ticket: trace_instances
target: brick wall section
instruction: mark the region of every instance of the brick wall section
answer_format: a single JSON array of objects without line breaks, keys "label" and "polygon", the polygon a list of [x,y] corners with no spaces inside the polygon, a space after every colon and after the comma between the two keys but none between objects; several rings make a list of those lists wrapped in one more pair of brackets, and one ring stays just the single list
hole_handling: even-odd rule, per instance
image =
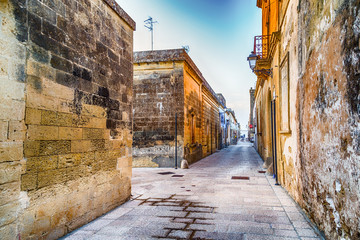
[{"label": "brick wall section", "polygon": [[102,214],[125,201],[130,195],[132,127],[132,35],[135,25],[129,16],[111,0],[70,0],[40,1],[36,0],[20,1],[1,1],[0,7],[2,20],[9,23],[0,29],[2,35],[10,35],[2,45],[15,51],[6,55],[9,70],[4,78],[10,88],[1,92],[1,97],[8,101],[1,104],[0,133],[1,160],[0,171],[13,173],[0,184],[11,183],[7,185],[1,185],[1,194],[11,191],[21,204],[12,201],[12,208],[7,207],[5,211],[11,218],[4,222],[0,222],[0,230],[8,239],[23,238],[57,238]]}]

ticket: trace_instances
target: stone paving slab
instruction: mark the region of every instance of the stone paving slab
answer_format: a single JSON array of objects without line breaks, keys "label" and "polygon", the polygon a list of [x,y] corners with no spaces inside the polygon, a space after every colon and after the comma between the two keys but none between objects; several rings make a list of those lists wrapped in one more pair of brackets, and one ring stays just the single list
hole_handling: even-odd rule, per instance
[{"label": "stone paving slab", "polygon": [[[132,188],[132,196],[131,200],[90,223],[69,234],[63,238],[68,240],[87,239],[221,239],[260,240],[303,239],[322,239],[298,207],[281,186],[276,186],[273,178],[262,173],[262,161],[250,143],[242,143],[222,150],[190,166],[190,169],[141,168],[133,169]],[[183,177],[171,177],[175,174],[158,174],[171,171]],[[249,179],[232,179],[233,176],[241,177],[249,177]]]}]

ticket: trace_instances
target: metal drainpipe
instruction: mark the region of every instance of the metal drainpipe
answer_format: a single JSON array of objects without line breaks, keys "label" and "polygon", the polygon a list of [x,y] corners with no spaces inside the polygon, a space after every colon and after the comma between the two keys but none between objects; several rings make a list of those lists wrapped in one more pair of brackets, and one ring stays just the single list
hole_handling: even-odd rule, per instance
[{"label": "metal drainpipe", "polygon": [[210,123],[210,148],[211,152],[210,150],[211,154],[213,153],[212,150],[212,123]]},{"label": "metal drainpipe", "polygon": [[175,168],[176,170],[178,166],[177,165],[177,113],[175,113]]},{"label": "metal drainpipe", "polygon": [[271,102],[273,102],[273,111],[274,116],[273,118],[274,124],[273,129],[274,127],[274,148],[275,164],[275,172],[276,174],[275,173],[276,184],[274,185],[279,185],[278,180],[278,176],[277,159],[277,150],[276,133],[276,107],[275,103],[276,105],[276,101],[275,99]]},{"label": "metal drainpipe", "polygon": [[273,104],[271,100],[271,134],[272,146],[272,150],[273,166],[273,178],[277,177],[276,176],[275,167],[275,160],[274,151],[275,153],[274,146],[274,133],[273,128],[274,124],[273,115]]}]

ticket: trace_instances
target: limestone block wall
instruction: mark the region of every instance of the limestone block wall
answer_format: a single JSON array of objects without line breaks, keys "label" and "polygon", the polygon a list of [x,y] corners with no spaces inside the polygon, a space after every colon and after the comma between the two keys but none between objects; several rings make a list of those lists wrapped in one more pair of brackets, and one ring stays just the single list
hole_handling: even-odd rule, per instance
[{"label": "limestone block wall", "polygon": [[[133,164],[134,167],[173,167],[175,163],[175,113],[178,113],[178,127],[177,131],[178,137],[178,166],[180,166],[180,162],[183,157],[183,138],[184,134],[183,119],[183,109],[182,107],[184,99],[183,72],[183,63],[179,62],[153,62],[149,63],[134,63],[134,108],[133,113],[134,119]],[[135,52],[136,59],[138,59]]]},{"label": "limestone block wall", "polygon": [[185,151],[184,157],[189,163],[193,163],[211,154],[216,151],[216,147],[220,125],[219,118],[219,107],[221,104],[219,99],[205,79],[192,61],[185,64],[184,73],[184,111]]},{"label": "limestone block wall", "polygon": [[329,239],[360,239],[360,187],[359,183],[360,155],[360,80],[359,69],[360,47],[359,43],[360,31],[359,27],[360,17],[360,0],[335,0],[333,1],[301,1],[299,8],[299,70],[301,78],[299,79],[298,96],[299,101],[298,108],[300,130],[298,134],[301,148],[299,159],[301,163],[302,194],[303,200],[302,205],[313,219],[325,233]]},{"label": "limestone block wall", "polygon": [[[167,50],[136,52],[134,55],[134,109],[133,113],[134,119],[133,165],[139,167],[174,167],[175,143],[175,113],[178,113],[178,167],[183,158],[192,163],[211,153],[211,148],[203,154],[204,134],[204,130],[205,116],[209,123],[209,136],[212,132],[212,140],[208,142],[213,144],[212,148],[214,152],[216,148],[216,125],[220,126],[218,108],[220,102],[217,97],[196,66],[184,49],[173,49]],[[204,101],[207,103],[207,108],[203,109]],[[210,127],[210,121],[212,124],[212,130]]]},{"label": "limestone block wall", "polygon": [[190,163],[194,162],[202,158],[203,154],[202,129],[203,120],[202,103],[202,87],[201,80],[194,70],[192,70],[190,66],[186,65],[185,67],[184,86],[184,106],[185,120],[184,124],[185,138],[185,154],[184,158]]},{"label": "limestone block wall", "polygon": [[203,118],[202,119],[202,130],[203,134],[202,135],[203,155],[204,157],[209,155],[215,152],[217,148],[217,141],[218,129],[220,125],[219,118],[219,111],[217,105],[217,103],[212,99],[211,95],[208,95],[205,91],[201,94],[203,94],[202,113]]},{"label": "limestone block wall", "polygon": [[26,78],[25,74],[26,58],[26,50],[22,42],[23,38],[22,34],[17,31],[17,23],[15,19],[12,5],[8,2],[1,1],[0,4],[0,67],[0,236],[4,239],[16,239],[18,234],[16,221],[22,207],[27,201],[27,196],[21,193],[21,175],[23,172],[22,161],[23,163],[23,145],[25,138],[26,128],[24,120],[25,110],[25,96]]},{"label": "limestone block wall", "polygon": [[60,0],[48,1],[30,0],[26,1],[5,0],[0,2],[0,16],[2,23],[0,30],[0,46],[1,50],[0,67],[1,90],[0,95],[0,186],[1,206],[0,235],[5,239],[32,239],[44,238],[55,239],[88,222],[127,200],[130,195],[132,128],[132,39],[135,23],[113,0]]}]

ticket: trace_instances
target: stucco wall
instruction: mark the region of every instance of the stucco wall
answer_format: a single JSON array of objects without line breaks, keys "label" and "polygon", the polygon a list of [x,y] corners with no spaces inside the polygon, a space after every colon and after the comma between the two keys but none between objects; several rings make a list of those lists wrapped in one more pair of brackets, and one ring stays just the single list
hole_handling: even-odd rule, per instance
[{"label": "stucco wall", "polygon": [[1,100],[0,133],[1,210],[0,235],[3,239],[57,238],[99,216],[127,200],[130,196],[132,125],[131,113],[132,91],[132,36],[135,24],[127,14],[112,0],[52,1],[42,1],[34,0],[24,1],[6,0],[0,2],[0,15],[2,26],[0,31],[1,47],[1,78],[4,82],[1,86],[0,96]]}]

